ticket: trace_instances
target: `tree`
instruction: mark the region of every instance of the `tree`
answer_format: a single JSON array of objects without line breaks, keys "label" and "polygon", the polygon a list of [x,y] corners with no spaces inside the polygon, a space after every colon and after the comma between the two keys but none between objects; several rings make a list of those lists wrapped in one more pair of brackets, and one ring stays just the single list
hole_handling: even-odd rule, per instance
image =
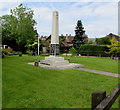
[{"label": "tree", "polygon": [[87,44],[88,42],[88,37],[84,32],[82,36],[83,38],[84,44]]},{"label": "tree", "polygon": [[11,9],[10,11],[11,15],[5,15],[1,17],[2,21],[3,21],[2,24],[2,28],[3,40],[5,43],[6,38],[9,42],[9,39],[15,40],[16,44],[20,47],[19,49],[20,51],[24,51],[25,49],[25,45],[34,41],[36,36],[37,36],[37,32],[35,28],[34,27],[36,23],[34,19],[33,18],[33,10],[30,10],[32,9],[26,7],[21,4],[19,6],[14,9]]},{"label": "tree", "polygon": [[112,57],[117,56],[119,56],[119,59],[120,59],[119,53],[120,55],[120,38],[119,41],[115,41],[114,38],[109,41],[111,41],[111,45],[108,45],[109,49],[110,48],[109,52],[107,52],[105,53],[111,54]]},{"label": "tree", "polygon": [[2,31],[2,43],[7,45],[13,48],[13,49],[16,48],[17,42],[16,44],[16,40],[17,34],[15,32],[17,31],[13,32],[15,31],[12,32],[12,30],[14,27],[12,20],[13,19],[17,18],[15,17],[14,17],[11,15],[4,15],[1,17],[0,18],[2,29],[1,33]]},{"label": "tree", "polygon": [[111,44],[110,39],[109,37],[104,37],[100,38],[96,38],[96,40],[97,44],[102,45],[106,44],[104,45],[110,45]]},{"label": "tree", "polygon": [[81,45],[85,43],[84,40],[85,31],[82,25],[82,23],[80,19],[79,21],[78,19],[77,24],[75,31],[75,36],[73,40],[73,45],[76,50],[79,51]]}]

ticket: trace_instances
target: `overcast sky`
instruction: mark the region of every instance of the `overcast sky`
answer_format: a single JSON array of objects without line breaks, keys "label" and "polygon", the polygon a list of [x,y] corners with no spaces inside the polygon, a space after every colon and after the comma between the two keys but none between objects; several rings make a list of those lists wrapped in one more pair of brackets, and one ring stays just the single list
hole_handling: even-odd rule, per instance
[{"label": "overcast sky", "polygon": [[16,7],[21,3],[22,3],[29,8],[32,8],[30,9],[34,10],[34,18],[38,24],[36,25],[39,35],[45,35],[49,36],[51,34],[52,22],[52,13],[55,9],[56,10],[59,12],[59,34],[70,34],[74,35],[75,34],[74,32],[76,24],[78,20],[82,20],[83,26],[85,28],[86,34],[87,34],[89,38],[102,37],[110,33],[118,34],[118,4],[117,0],[103,0],[105,1],[101,0],[98,2],[91,0],[82,0],[73,0],[76,2],[74,2],[71,0],[69,0],[70,2],[66,2],[69,1],[67,0],[64,2],[66,0],[57,0],[57,2],[54,0],[48,2],[47,0],[43,2],[42,0],[41,1],[36,0],[29,2],[29,0],[18,0],[18,2],[12,2],[12,0],[9,0],[9,2],[6,0],[3,1],[5,2],[1,1],[1,7],[0,12],[1,15],[10,14],[9,12],[11,8],[15,8]]}]

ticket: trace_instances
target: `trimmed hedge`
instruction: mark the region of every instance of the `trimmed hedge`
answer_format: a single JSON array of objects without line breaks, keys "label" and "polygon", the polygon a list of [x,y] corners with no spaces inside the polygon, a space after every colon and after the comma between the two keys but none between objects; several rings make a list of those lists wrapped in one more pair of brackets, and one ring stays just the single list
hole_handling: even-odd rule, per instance
[{"label": "trimmed hedge", "polygon": [[109,51],[109,47],[108,49],[107,45],[92,45],[86,44],[88,45],[81,45],[79,52],[81,55],[85,55],[96,56],[108,56],[108,54],[104,53]]}]

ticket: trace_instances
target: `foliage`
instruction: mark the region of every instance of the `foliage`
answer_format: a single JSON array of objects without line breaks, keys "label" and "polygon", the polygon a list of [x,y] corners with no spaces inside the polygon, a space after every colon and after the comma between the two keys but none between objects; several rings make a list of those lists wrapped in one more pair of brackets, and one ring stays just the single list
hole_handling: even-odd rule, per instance
[{"label": "foliage", "polygon": [[87,54],[88,53],[90,55],[97,55],[103,53],[101,54],[105,54],[105,51],[108,51],[110,49],[105,45],[92,45],[86,44],[88,45],[81,45],[79,52],[82,54]]},{"label": "foliage", "polygon": [[87,44],[88,42],[88,37],[84,32],[82,36],[83,38],[84,44]]},{"label": "foliage", "polygon": [[[26,46],[28,50],[28,51],[37,52],[38,48],[38,39],[37,39],[31,43],[26,45]],[[40,52],[42,49],[42,41],[43,40],[39,39],[39,44]]]},{"label": "foliage", "polygon": [[15,33],[17,31],[13,31],[12,29],[14,26],[13,27],[12,19],[14,19],[16,18],[11,15],[2,15],[4,16],[0,17],[0,20],[3,22],[1,23],[2,29],[2,42],[3,44],[7,44],[8,46],[13,47],[10,45],[15,45],[13,44],[17,41],[15,41],[16,37],[17,37]]},{"label": "foliage", "polygon": [[73,55],[76,55],[77,53],[76,49],[73,47],[71,49],[70,47],[69,53]]},{"label": "foliage", "polygon": [[115,41],[114,39],[115,38],[111,39],[111,45],[108,45],[109,49],[110,48],[108,53],[107,51],[108,54],[113,53],[120,53],[120,39],[119,41]]},{"label": "foliage", "polygon": [[109,37],[104,37],[100,38],[96,38],[96,40],[97,44],[102,45],[106,45],[104,44],[109,45],[111,44],[110,39]]},{"label": "foliage", "polygon": [[93,44],[93,41],[91,40],[87,43],[89,44]]},{"label": "foliage", "polygon": [[4,50],[0,50],[0,56],[2,54],[7,55],[8,53],[8,52]]},{"label": "foliage", "polygon": [[[33,18],[33,10],[30,10],[32,9],[26,7],[21,4],[19,6],[14,9],[11,9],[10,12],[12,14],[8,15],[4,15],[1,17],[2,23],[2,30],[3,40],[2,38],[3,43],[9,45],[11,48],[11,45],[14,49],[14,46],[12,45],[16,44],[21,47],[19,48],[22,50],[28,42],[29,43],[30,43],[35,40],[36,35],[37,37],[37,32],[35,28],[34,27],[36,23],[34,19]],[[13,42],[15,43],[10,43]]]},{"label": "foliage", "polygon": [[14,54],[15,55],[16,54],[17,56],[18,52],[14,51],[13,51],[8,54]]},{"label": "foliage", "polygon": [[83,36],[85,32],[83,27],[82,24],[81,20],[79,20],[78,19],[77,24],[75,31],[75,36],[73,40],[73,45],[75,49],[79,50],[81,45],[84,44],[84,36]]},{"label": "foliage", "polygon": [[[45,53],[49,53],[50,51],[50,47],[51,39],[46,39],[48,40],[42,41],[41,39],[42,47],[45,47],[46,48],[46,52],[43,52],[45,55]],[[50,34],[49,38],[51,36]],[[43,49],[41,50],[43,51]]]}]

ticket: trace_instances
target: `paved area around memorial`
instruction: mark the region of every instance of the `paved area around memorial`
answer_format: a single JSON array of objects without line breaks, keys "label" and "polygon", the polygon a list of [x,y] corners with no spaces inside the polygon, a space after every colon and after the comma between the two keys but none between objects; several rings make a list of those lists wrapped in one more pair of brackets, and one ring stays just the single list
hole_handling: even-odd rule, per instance
[{"label": "paved area around memorial", "polygon": [[[39,63],[39,67],[45,68],[48,69],[63,70],[72,69],[80,70],[93,73],[98,74],[100,74],[113,77],[120,78],[120,75],[116,73],[107,72],[98,70],[89,69],[85,68],[81,68],[81,67],[85,66],[81,64],[71,63],[68,65],[54,66],[53,66],[42,64]],[[34,65],[34,62],[30,62],[26,64]]]},{"label": "paved area around memorial", "polygon": [[[39,62],[39,67],[40,67],[48,69],[62,70],[72,69],[76,69],[83,66],[85,65],[73,63],[70,63],[66,65],[53,66],[44,64],[40,64]],[[30,62],[26,64],[34,65],[34,62]]]}]

